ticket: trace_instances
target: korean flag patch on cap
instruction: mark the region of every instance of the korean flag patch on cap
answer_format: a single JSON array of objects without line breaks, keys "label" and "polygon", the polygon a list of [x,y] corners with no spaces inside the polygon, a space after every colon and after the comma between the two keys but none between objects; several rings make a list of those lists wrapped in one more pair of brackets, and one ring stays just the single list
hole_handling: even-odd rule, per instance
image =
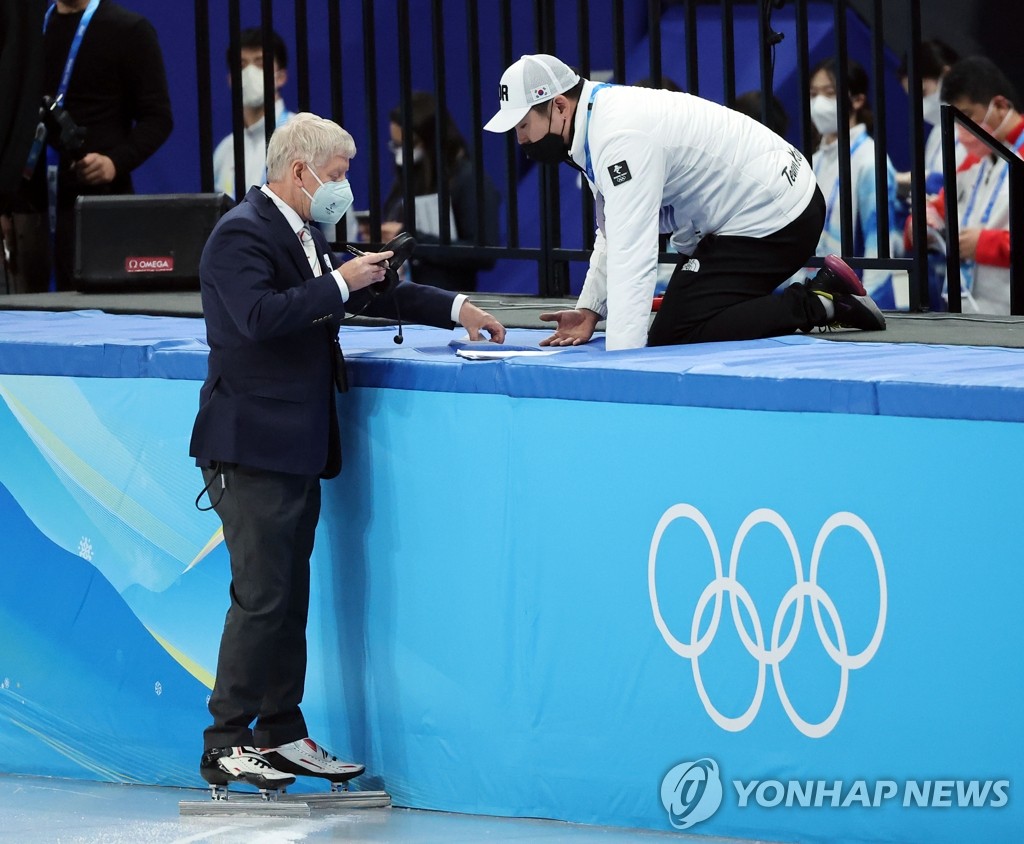
[{"label": "korean flag patch on cap", "polygon": [[617,186],[631,179],[631,174],[627,162],[624,160],[608,167],[608,170],[612,180],[613,186]]}]

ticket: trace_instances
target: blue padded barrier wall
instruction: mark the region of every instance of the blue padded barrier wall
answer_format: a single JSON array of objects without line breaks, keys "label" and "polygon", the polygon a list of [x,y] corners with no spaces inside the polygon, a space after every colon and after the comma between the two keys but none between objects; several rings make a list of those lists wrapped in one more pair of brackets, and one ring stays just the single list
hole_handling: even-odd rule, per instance
[{"label": "blue padded barrier wall", "polygon": [[[1019,799],[1024,718],[1014,703],[1024,692],[1020,496],[1024,436],[1024,378],[1020,350],[836,343],[810,338],[614,353],[587,348],[504,362],[465,362],[454,357],[448,332],[413,327],[399,350],[385,328],[342,331],[356,389],[339,399],[346,471],[327,484],[314,557],[306,711],[312,733],[338,753],[367,762],[367,786],[388,788],[397,805],[778,840],[917,841],[1012,840],[1024,823]],[[8,772],[199,786],[196,764],[227,592],[227,561],[215,516],[192,508],[201,477],[185,454],[205,359],[201,320],[145,320],[81,314],[0,314],[0,516],[5,578],[0,593],[0,765]],[[921,446],[941,442],[951,459],[922,459]]]}]

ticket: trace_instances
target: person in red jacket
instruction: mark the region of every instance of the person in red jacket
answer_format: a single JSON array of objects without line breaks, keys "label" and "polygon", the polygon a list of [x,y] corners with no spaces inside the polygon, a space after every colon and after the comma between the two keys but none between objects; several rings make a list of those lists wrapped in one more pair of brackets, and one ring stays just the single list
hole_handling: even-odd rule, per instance
[{"label": "person in red jacket", "polygon": [[[957,181],[961,280],[965,311],[992,314],[1008,314],[1010,310],[1009,268],[1010,254],[1008,164],[964,127],[958,127],[958,138],[969,154],[958,171]],[[994,141],[1013,149],[1019,156],[1024,145],[1024,117],[1016,110],[1017,94],[1006,76],[986,57],[972,57],[956,63],[943,80],[942,99],[962,112],[986,131]],[[945,229],[944,191],[927,207],[929,231],[938,238]],[[912,220],[907,221],[907,238],[909,243]]]}]

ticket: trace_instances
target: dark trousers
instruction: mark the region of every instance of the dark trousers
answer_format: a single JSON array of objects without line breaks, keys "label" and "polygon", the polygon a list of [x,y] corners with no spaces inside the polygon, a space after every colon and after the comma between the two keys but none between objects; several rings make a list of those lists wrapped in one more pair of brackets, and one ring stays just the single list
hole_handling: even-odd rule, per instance
[{"label": "dark trousers", "polygon": [[50,292],[51,265],[57,291],[70,291],[75,289],[74,270],[75,244],[75,220],[73,207],[58,209],[56,232],[51,256],[51,239],[48,214],[44,212],[16,213],[12,215],[14,243],[10,245],[15,268],[12,274],[11,292],[18,293]]},{"label": "dark trousers", "polygon": [[222,464],[220,469],[202,470],[216,511],[222,521],[231,567],[230,603],[221,640],[215,683],[208,707],[215,722],[204,732],[204,748],[246,745],[276,747],[308,736],[299,705],[303,695],[306,667],[306,628],[309,600],[310,560],[321,501],[319,477],[293,475]]},{"label": "dark trousers", "polygon": [[700,264],[696,271],[682,269],[688,264],[684,258],[670,279],[662,303],[649,331],[648,342],[650,346],[764,338],[789,334],[824,324],[825,310],[818,297],[801,285],[792,285],[780,294],[773,293],[780,284],[797,272],[814,253],[824,224],[826,202],[817,187],[811,201],[798,218],[774,234],[761,238],[709,235],[702,239],[691,257]]}]

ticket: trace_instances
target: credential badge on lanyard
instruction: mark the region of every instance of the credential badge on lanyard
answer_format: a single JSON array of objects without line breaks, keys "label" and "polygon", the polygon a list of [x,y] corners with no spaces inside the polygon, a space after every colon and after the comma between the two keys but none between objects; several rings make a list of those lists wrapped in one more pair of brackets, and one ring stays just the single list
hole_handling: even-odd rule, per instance
[{"label": "credential badge on lanyard", "polygon": [[[978,228],[985,229],[988,224],[996,202],[1001,192],[1009,171],[1009,162],[1001,162],[1002,166],[996,183],[991,192],[978,224]],[[992,174],[985,175],[986,168],[991,158],[986,158],[982,162],[963,216],[961,220],[961,226],[967,228],[973,214],[980,186]],[[961,261],[961,268],[962,288],[968,291],[972,291],[976,265],[975,258]],[[1012,149],[1019,155],[1024,142],[1024,131],[1013,145]],[[997,162],[992,166],[998,166]]]}]

